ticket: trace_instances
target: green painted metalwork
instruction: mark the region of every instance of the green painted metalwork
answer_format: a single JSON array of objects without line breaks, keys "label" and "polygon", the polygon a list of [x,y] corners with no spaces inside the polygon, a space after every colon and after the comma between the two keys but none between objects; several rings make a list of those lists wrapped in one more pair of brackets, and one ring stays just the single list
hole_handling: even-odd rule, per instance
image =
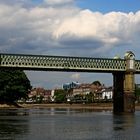
[{"label": "green painted metalwork", "polygon": [[135,65],[136,73],[140,73],[140,60],[136,60],[135,63]]},{"label": "green painted metalwork", "polygon": [[[125,71],[126,67],[126,61],[123,59],[113,59],[97,58],[79,57],[74,57],[58,56],[32,55],[11,54],[10,54],[0,54],[0,67],[3,68],[14,68],[26,70],[45,70],[45,71],[49,70],[56,71],[72,71],[91,72],[104,72]],[[140,71],[140,61],[136,61],[136,71]]]}]

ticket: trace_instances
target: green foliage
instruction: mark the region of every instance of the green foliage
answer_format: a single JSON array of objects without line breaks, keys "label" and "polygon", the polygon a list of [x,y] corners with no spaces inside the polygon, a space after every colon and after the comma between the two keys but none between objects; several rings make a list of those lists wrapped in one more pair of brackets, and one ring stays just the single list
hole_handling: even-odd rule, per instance
[{"label": "green foliage", "polygon": [[66,100],[66,91],[65,91],[61,89],[57,90],[56,90],[54,94],[55,98],[55,102],[60,103],[67,101]]},{"label": "green foliage", "polygon": [[43,96],[42,95],[38,95],[37,97],[36,95],[36,102],[38,103],[42,103],[43,99]]},{"label": "green foliage", "polygon": [[93,103],[94,101],[94,97],[93,93],[90,93],[86,95],[86,98],[88,103]]},{"label": "green foliage", "polygon": [[7,69],[0,69],[0,102],[13,102],[19,99],[24,98],[24,99],[27,98],[27,95],[29,91],[31,88],[30,82],[23,71],[19,70]]},{"label": "green foliage", "polygon": [[97,86],[101,86],[101,85],[100,81],[95,81],[91,84],[93,84]]},{"label": "green foliage", "polygon": [[94,101],[94,95],[91,93],[90,93],[86,95],[82,95],[78,94],[80,95],[75,95],[73,99],[74,102],[77,103],[93,103]]},{"label": "green foliage", "polygon": [[140,101],[140,85],[135,85],[135,93],[136,99],[139,103]]},{"label": "green foliage", "polygon": [[140,87],[136,86],[135,90],[135,94],[136,96],[140,96]]}]

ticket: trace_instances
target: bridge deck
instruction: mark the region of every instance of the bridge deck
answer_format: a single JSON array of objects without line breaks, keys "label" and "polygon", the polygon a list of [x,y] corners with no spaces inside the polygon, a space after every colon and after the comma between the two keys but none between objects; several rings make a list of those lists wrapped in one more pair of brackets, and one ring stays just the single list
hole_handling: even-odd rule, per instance
[{"label": "bridge deck", "polygon": [[[0,67],[3,68],[14,68],[26,70],[33,70],[58,71],[72,71],[91,72],[109,72],[120,71],[124,72],[126,68],[126,61],[123,59],[113,59],[97,58],[79,57],[58,56],[32,55],[11,54],[10,54],[0,54]],[[140,71],[140,61],[136,61],[136,70],[139,71]]]}]

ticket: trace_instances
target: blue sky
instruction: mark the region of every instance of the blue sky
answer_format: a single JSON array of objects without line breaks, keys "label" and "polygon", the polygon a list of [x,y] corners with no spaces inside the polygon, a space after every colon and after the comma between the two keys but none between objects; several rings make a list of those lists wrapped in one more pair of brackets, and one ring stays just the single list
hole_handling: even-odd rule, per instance
[{"label": "blue sky", "polygon": [[[11,0],[0,0],[0,32],[3,34],[0,34],[0,52],[5,53],[13,53],[53,55],[81,56],[90,57],[99,57],[112,58],[116,55],[118,55],[122,58],[124,57],[124,53],[129,50],[134,52],[136,56],[136,59],[140,59],[140,38],[139,40],[140,32],[140,11],[139,4],[140,6],[140,1],[136,0]],[[74,73],[52,72],[40,72],[26,71],[27,74],[33,86],[40,86],[48,88],[59,87],[63,84],[62,83],[75,81],[84,82],[92,82],[98,80],[107,85],[112,85],[112,74],[84,73]],[[136,75],[136,83],[140,82],[140,77]]]},{"label": "blue sky", "polygon": [[[139,9],[140,1],[138,0],[77,0],[76,3],[77,6],[84,9],[89,9],[93,11],[99,11],[103,13],[106,13],[112,11],[130,12],[137,12],[140,8]],[[44,1],[42,0],[32,0],[33,3],[38,4],[40,4]]]},{"label": "blue sky", "polygon": [[103,13],[106,13],[112,11],[128,12],[136,12],[140,9],[139,4],[140,6],[140,1],[138,0],[77,0],[77,5],[82,8],[85,9],[86,9],[86,8],[91,10],[94,11],[99,11]]}]

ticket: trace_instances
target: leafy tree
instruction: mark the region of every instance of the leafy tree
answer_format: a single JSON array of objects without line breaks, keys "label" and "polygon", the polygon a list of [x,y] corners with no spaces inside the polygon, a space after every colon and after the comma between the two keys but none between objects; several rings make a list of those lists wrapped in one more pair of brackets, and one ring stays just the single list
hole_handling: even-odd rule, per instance
[{"label": "leafy tree", "polygon": [[55,101],[59,103],[65,102],[66,100],[66,91],[65,91],[61,89],[57,90],[56,89],[54,95],[55,97]]},{"label": "leafy tree", "polygon": [[22,98],[25,99],[27,98],[28,93],[31,88],[30,82],[25,74],[22,70],[4,69],[0,69],[0,102],[2,103],[6,102],[7,103],[13,103],[17,100]]},{"label": "leafy tree", "polygon": [[93,93],[90,92],[90,93],[86,95],[87,102],[89,103],[93,103],[94,101],[94,97]]},{"label": "leafy tree", "polygon": [[36,102],[38,103],[42,103],[43,99],[43,96],[42,95],[38,95],[37,97],[36,95]]},{"label": "leafy tree", "polygon": [[136,99],[139,103],[140,101],[140,86],[136,85],[135,86],[135,93]]},{"label": "leafy tree", "polygon": [[101,85],[100,81],[95,81],[91,84],[93,84],[97,86],[101,86]]}]

